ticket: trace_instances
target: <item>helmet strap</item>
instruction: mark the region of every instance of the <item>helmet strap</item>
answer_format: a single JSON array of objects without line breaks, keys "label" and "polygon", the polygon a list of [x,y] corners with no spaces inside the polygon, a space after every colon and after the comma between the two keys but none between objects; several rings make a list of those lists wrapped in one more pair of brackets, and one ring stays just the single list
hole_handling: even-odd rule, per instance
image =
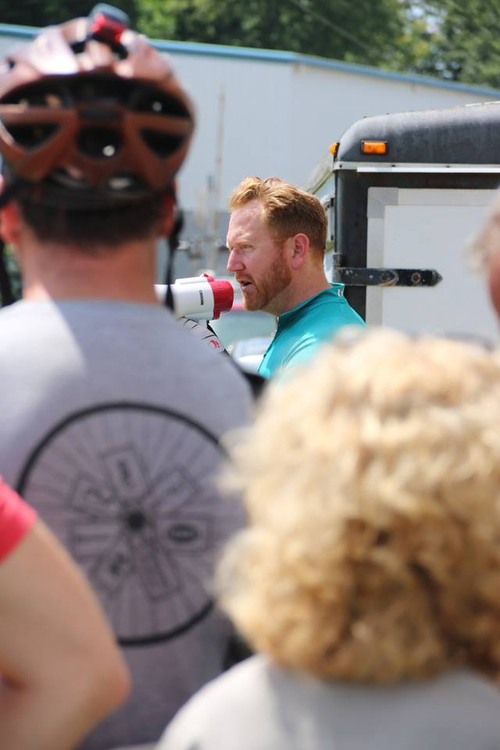
[{"label": "helmet strap", "polygon": [[[16,301],[7,267],[5,243],[0,238],[0,287],[1,307],[5,307],[12,304]],[[3,191],[0,195],[0,209],[4,208],[20,191],[28,182],[20,178],[16,178],[5,186]]]},{"label": "helmet strap", "polygon": [[6,260],[5,243],[0,240],[0,287],[1,307],[5,307],[12,304],[16,301],[15,297],[13,293],[11,281],[7,268]]},{"label": "helmet strap", "polygon": [[178,209],[177,210],[173,227],[167,239],[169,248],[166,271],[166,281],[165,281],[167,288],[165,299],[165,306],[174,313],[174,302],[172,286],[173,282],[173,275],[175,254],[179,246],[179,237],[184,225],[184,216],[182,211]]},{"label": "helmet strap", "polygon": [[30,184],[28,181],[19,177],[15,177],[5,184],[2,192],[0,195],[0,209],[4,208],[10,202],[18,195],[22,188],[23,188]]}]

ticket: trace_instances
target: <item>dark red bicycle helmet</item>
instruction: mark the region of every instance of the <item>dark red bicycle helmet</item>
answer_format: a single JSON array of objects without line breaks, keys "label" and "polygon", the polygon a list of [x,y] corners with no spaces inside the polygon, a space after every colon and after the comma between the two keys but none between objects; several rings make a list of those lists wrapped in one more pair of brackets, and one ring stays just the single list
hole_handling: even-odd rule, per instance
[{"label": "dark red bicycle helmet", "polygon": [[69,203],[83,207],[143,199],[152,193],[167,189],[186,156],[194,126],[193,106],[174,75],[168,58],[160,54],[145,37],[129,30],[127,16],[111,6],[100,4],[87,18],[79,18],[60,25],[43,29],[31,43],[20,45],[9,53],[0,72],[0,152],[6,165],[8,182],[30,184],[44,182],[42,194],[59,205]]}]

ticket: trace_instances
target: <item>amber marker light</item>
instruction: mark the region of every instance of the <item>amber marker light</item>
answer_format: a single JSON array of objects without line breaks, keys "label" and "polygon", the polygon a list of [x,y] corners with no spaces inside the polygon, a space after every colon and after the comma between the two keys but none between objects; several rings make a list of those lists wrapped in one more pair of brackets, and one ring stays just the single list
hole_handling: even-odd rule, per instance
[{"label": "amber marker light", "polygon": [[336,155],[338,150],[339,144],[338,142],[335,142],[330,145],[329,149],[330,155],[331,153],[334,157]]},{"label": "amber marker light", "polygon": [[362,141],[361,145],[361,149],[363,153],[368,154],[376,154],[380,155],[382,154],[386,154],[387,150],[387,142],[383,141]]}]

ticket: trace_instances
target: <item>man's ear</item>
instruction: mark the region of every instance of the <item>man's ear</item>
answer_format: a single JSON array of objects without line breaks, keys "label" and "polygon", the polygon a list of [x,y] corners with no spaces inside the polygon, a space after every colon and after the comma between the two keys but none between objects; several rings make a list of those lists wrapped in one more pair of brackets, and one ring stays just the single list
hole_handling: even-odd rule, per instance
[{"label": "man's ear", "polygon": [[21,220],[20,211],[16,204],[12,201],[0,210],[0,236],[4,242],[18,248],[21,232]]},{"label": "man's ear", "polygon": [[170,193],[168,193],[163,196],[160,221],[158,227],[158,237],[167,237],[171,235],[175,220],[176,202],[174,196]]},{"label": "man's ear", "polygon": [[288,242],[290,243],[289,254],[291,268],[294,270],[298,270],[302,267],[306,260],[309,252],[309,245],[310,247],[309,238],[304,233],[298,233],[297,234],[289,238]]}]

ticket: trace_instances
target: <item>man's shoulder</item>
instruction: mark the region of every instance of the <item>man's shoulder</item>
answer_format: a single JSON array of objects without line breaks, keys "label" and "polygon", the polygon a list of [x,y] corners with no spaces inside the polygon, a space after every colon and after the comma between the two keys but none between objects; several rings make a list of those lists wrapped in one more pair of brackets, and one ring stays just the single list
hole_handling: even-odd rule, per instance
[{"label": "man's shoulder", "polygon": [[275,340],[274,351],[270,352],[274,361],[280,360],[280,368],[287,368],[293,365],[306,363],[321,345],[331,340],[340,329],[346,326],[357,325],[365,326],[364,322],[344,298],[342,294],[338,294],[335,288],[331,287],[303,305],[286,323]]},{"label": "man's shoulder", "polygon": [[[151,389],[164,391],[167,382],[170,391],[193,392],[197,401],[202,397],[195,394],[205,389],[208,394],[221,394],[225,389],[228,397],[246,402],[250,398],[246,380],[226,356],[214,351],[179,324],[168,310],[156,305],[83,300],[59,302],[20,302],[0,311],[0,348],[5,362],[11,363],[10,374],[18,366],[29,367],[32,371],[32,379],[46,379],[56,368],[59,375],[82,378],[91,373],[94,383],[100,383],[107,373],[119,383],[149,382]],[[5,372],[8,381],[13,379]]]},{"label": "man's shoulder", "polygon": [[6,307],[0,308],[0,349],[4,356],[11,342],[15,343],[20,336],[29,336],[35,334],[35,328],[39,327],[40,317],[25,301],[20,301]]},{"label": "man's shoulder", "polygon": [[312,337],[320,340],[331,337],[333,331],[345,325],[365,325],[364,321],[343,296],[343,286],[338,285],[342,289],[337,289],[333,286],[313,298],[300,310],[291,323],[290,328],[302,334],[307,338]]},{"label": "man's shoulder", "polygon": [[28,307],[25,301],[19,301],[5,307],[0,307],[0,323],[2,326],[11,321],[19,319],[19,316],[24,314]]},{"label": "man's shoulder", "polygon": [[[170,750],[175,747],[183,748],[194,747],[211,749],[218,746],[225,749],[230,747],[230,740],[234,743],[243,740],[242,732],[250,730],[252,722],[259,717],[261,723],[269,707],[269,692],[266,688],[268,665],[266,657],[256,655],[242,662],[206,685],[182,708],[166,731],[158,746],[158,750]],[[260,735],[260,728],[254,724],[254,728]]]}]

